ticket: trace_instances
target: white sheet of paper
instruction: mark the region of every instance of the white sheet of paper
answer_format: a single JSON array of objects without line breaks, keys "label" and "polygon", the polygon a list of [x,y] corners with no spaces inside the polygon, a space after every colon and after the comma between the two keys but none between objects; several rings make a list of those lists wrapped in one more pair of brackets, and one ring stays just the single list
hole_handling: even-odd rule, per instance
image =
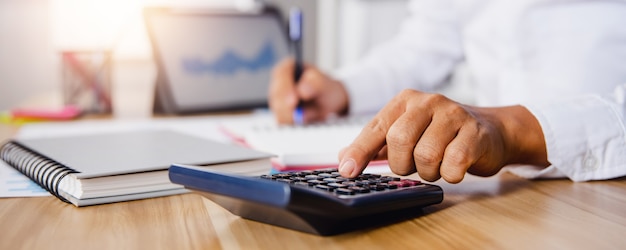
[{"label": "white sheet of paper", "polygon": [[51,194],[34,182],[27,177],[4,162],[0,160],[0,197],[25,197],[46,196],[50,196]]}]

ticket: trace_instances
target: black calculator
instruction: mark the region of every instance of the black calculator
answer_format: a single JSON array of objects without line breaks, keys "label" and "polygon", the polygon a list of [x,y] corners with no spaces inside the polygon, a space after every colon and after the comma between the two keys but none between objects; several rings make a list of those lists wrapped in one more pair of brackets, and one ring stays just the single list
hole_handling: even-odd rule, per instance
[{"label": "black calculator", "polygon": [[251,177],[215,172],[205,168],[176,165],[169,167],[169,177],[171,182],[182,185],[191,190],[199,193],[238,216],[248,219],[317,235],[334,235],[351,231],[365,229],[389,224],[416,217],[422,214],[421,208],[442,202],[443,192],[439,186],[423,183],[418,180],[374,174],[362,174],[355,178],[343,178],[335,169],[312,170],[293,172],[284,172]]}]

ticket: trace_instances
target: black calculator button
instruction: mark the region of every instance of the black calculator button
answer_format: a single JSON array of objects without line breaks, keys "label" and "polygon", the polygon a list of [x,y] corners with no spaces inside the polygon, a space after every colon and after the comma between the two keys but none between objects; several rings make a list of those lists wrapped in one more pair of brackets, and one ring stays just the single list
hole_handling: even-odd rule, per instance
[{"label": "black calculator button", "polygon": [[305,179],[312,180],[321,180],[324,178],[317,175],[307,175],[306,174]]},{"label": "black calculator button", "polygon": [[357,183],[354,181],[344,181],[346,182],[342,182],[342,184],[349,186],[357,186]]},{"label": "black calculator button", "polygon": [[326,183],[320,180],[308,180],[310,181],[306,181],[311,184],[311,186],[317,185],[321,185],[326,184]]},{"label": "black calculator button", "polygon": [[333,182],[335,183],[329,183],[326,185],[336,188],[347,188],[348,186],[344,184]]},{"label": "black calculator button", "polygon": [[370,185],[369,188],[370,186],[370,190],[375,191],[381,191],[386,189],[386,186],[382,185]]},{"label": "black calculator button", "polygon": [[353,190],[345,188],[338,188],[334,191],[338,194],[343,195],[354,195],[356,192]]},{"label": "black calculator button", "polygon": [[334,178],[325,178],[321,181],[323,181],[327,183],[331,183],[342,182],[338,179]]},{"label": "black calculator button", "polygon": [[332,174],[328,173],[320,173],[318,176],[325,178],[330,178],[334,177]]},{"label": "black calculator button", "polygon": [[319,184],[321,185],[316,185],[315,188],[331,192],[336,188],[325,185]]},{"label": "black calculator button", "polygon": [[365,180],[361,180],[363,181],[359,181],[358,180],[357,185],[362,186],[368,186],[376,183],[373,181]]},{"label": "black calculator button", "polygon": [[297,185],[304,186],[311,186],[311,184],[307,182],[296,182],[293,184]]},{"label": "black calculator button", "polygon": [[352,186],[348,188],[352,190],[353,190],[358,193],[368,193],[370,192],[369,188],[367,188],[356,186]]}]

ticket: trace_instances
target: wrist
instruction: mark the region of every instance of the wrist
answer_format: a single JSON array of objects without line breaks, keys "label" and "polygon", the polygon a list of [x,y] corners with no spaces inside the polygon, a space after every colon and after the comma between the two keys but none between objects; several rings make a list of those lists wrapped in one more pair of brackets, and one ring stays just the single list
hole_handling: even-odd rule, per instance
[{"label": "wrist", "polygon": [[503,136],[505,143],[506,160],[505,165],[514,164],[528,164],[540,166],[548,166],[547,153],[544,135],[541,127],[538,121],[530,111],[521,105],[511,106],[496,108],[496,115],[501,124]]}]

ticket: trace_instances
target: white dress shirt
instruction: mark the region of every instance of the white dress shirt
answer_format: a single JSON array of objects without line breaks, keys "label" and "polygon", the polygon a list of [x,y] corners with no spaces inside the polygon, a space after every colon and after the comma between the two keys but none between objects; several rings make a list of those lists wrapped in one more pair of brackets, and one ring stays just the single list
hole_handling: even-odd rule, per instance
[{"label": "white dress shirt", "polygon": [[626,175],[626,99],[626,50],[626,1],[616,0],[415,0],[410,3],[411,17],[406,20],[397,36],[373,50],[357,64],[341,69],[335,76],[346,85],[350,98],[350,113],[376,112],[403,89],[409,88],[427,91],[436,91],[445,84],[455,68],[462,62],[467,66],[473,83],[476,104],[480,106],[501,106],[519,104],[526,106],[539,120],[545,136],[550,167],[520,166],[510,167],[511,171],[528,178],[545,177],[567,177],[575,181],[607,179]]}]

